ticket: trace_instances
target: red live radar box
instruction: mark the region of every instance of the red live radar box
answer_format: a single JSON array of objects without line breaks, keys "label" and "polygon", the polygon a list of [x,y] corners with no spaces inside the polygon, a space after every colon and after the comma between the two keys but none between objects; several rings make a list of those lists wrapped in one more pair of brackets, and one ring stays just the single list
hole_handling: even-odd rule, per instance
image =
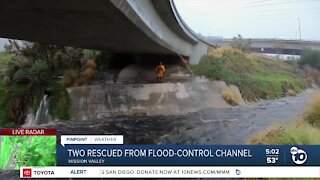
[{"label": "red live radar box", "polygon": [[[28,128],[10,128],[8,129],[0,129],[0,170],[19,170],[21,166],[56,166],[56,129]],[[23,175],[28,175],[28,168],[23,170],[27,173]]]}]

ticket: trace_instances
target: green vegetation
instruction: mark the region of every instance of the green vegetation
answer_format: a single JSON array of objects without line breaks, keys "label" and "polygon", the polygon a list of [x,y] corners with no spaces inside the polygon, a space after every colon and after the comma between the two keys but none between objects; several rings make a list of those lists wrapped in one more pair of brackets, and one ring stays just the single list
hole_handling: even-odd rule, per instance
[{"label": "green vegetation", "polygon": [[254,144],[312,144],[320,144],[320,114],[319,110],[320,104],[320,93],[316,93],[313,98],[313,102],[311,104],[309,109],[304,113],[303,117],[292,125],[288,126],[284,125],[278,125],[271,127],[265,131],[253,137],[249,138],[249,143]]},{"label": "green vegetation", "polygon": [[8,108],[6,103],[7,97],[5,96],[6,88],[5,82],[1,80],[5,75],[8,63],[10,62],[13,55],[5,52],[0,52],[0,126],[2,125],[6,126],[11,125],[12,127],[12,124],[5,123],[8,111]]},{"label": "green vegetation", "polygon": [[302,64],[308,65],[312,67],[320,70],[320,52],[319,50],[307,49],[307,48],[302,50],[301,61]]},{"label": "green vegetation", "polygon": [[[56,166],[56,136],[2,136],[2,139],[0,153],[1,157],[0,164],[0,170],[5,168],[8,169],[16,169],[16,170],[20,169],[20,166]],[[14,162],[9,161],[13,157]]]},{"label": "green vegetation", "polygon": [[5,52],[0,52],[0,78],[1,78],[5,75],[6,69],[7,64],[10,62],[13,55]]},{"label": "green vegetation", "polygon": [[54,83],[50,86],[50,90],[53,92],[54,92],[50,98],[49,105],[49,112],[50,114],[55,116],[59,119],[63,120],[67,120],[70,119],[69,112],[69,108],[71,104],[71,100],[68,93],[65,88],[60,84],[62,83]]},{"label": "green vegetation", "polygon": [[7,114],[7,109],[3,102],[4,102],[5,95],[4,97],[5,91],[5,85],[1,80],[0,82],[0,103],[1,101],[0,108],[0,126],[2,123],[2,126],[5,122]]},{"label": "green vegetation", "polygon": [[302,91],[302,89],[306,88],[307,84],[301,75],[294,73],[294,66],[284,62],[276,61],[272,59],[252,54],[245,53],[236,49],[224,49],[220,48],[212,51],[206,56],[203,57],[198,65],[192,65],[191,68],[195,75],[204,76],[213,80],[221,80],[226,82],[226,83],[238,86],[243,97],[247,100],[254,101],[260,99],[273,99],[283,97],[289,91],[292,93],[298,93]]},{"label": "green vegetation", "polygon": [[76,48],[37,43],[25,42],[18,42],[10,40],[10,44],[5,46],[6,52],[0,54],[0,127],[10,127],[17,126],[23,123],[26,118],[26,113],[29,107],[33,108],[34,114],[38,107],[41,99],[42,99],[44,90],[49,90],[51,93],[49,104],[49,112],[53,117],[66,120],[69,119],[69,115],[70,97],[66,90],[66,86],[60,81],[66,71],[73,70],[80,73],[75,77],[76,83],[70,84],[79,86],[84,84],[88,84],[93,78],[96,72],[96,65],[94,60],[100,53],[97,51],[88,50]]},{"label": "green vegetation", "polygon": [[16,110],[16,108],[18,108],[19,101],[26,101],[29,99],[25,97],[23,91],[24,93],[25,86],[20,84],[14,85],[9,86],[2,82],[1,85],[2,83],[3,90],[1,90],[0,105],[0,126],[3,127],[14,127],[18,125],[20,120],[22,119],[24,120],[23,114],[19,114],[15,120],[9,122],[10,116],[12,116],[12,111]]}]

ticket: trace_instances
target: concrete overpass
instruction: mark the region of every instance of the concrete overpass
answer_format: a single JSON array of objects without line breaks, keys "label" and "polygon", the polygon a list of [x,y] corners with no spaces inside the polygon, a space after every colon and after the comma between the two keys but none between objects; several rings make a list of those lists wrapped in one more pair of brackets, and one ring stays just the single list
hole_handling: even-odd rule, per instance
[{"label": "concrete overpass", "polygon": [[0,13],[0,37],[24,40],[77,47],[107,51],[115,53],[149,54],[178,55],[189,56],[191,64],[197,64],[202,56],[207,53],[207,44],[203,43],[186,25],[180,17],[172,0],[50,0],[46,1],[40,0],[1,0]]},{"label": "concrete overpass", "polygon": [[[272,39],[250,39],[252,43],[251,46],[251,51],[259,53],[275,53],[275,54],[279,53],[284,54],[288,54],[301,55],[301,50],[304,48],[309,48],[313,49],[320,50],[320,41],[316,41],[296,40],[292,40]],[[233,39],[225,39],[211,40],[206,38],[207,41],[211,44],[216,46],[217,45],[223,47],[231,46],[232,40]]]}]

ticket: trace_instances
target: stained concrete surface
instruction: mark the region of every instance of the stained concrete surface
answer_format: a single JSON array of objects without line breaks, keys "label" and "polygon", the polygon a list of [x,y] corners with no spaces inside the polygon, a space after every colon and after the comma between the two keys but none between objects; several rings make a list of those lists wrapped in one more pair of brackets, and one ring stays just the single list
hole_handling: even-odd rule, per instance
[{"label": "stained concrete surface", "polygon": [[[119,74],[116,83],[108,81],[96,85],[70,88],[68,89],[71,99],[71,103],[70,114],[73,120],[89,120],[102,119],[106,117],[124,115],[146,115],[151,116],[160,115],[164,116],[173,115],[181,115],[194,112],[207,108],[232,108],[222,97],[222,91],[228,87],[223,81],[209,81],[203,78],[191,76],[185,72],[186,70],[181,67],[174,65],[166,65],[166,72],[163,78],[163,83],[156,83],[155,66],[145,66],[136,64],[132,64],[122,69]],[[237,93],[240,98],[241,95],[237,87],[231,86]],[[240,104],[244,105],[242,98]]]},{"label": "stained concrete surface", "polygon": [[147,115],[151,116],[160,115],[180,115],[198,111],[198,110],[208,108],[228,108],[232,107],[222,98],[222,92],[227,86],[224,82],[220,81],[214,82],[205,82],[167,83],[141,84],[122,85],[120,84],[110,84],[94,86],[78,87],[68,89],[71,99],[70,115],[72,119],[85,120],[103,119],[104,117],[124,115]]}]

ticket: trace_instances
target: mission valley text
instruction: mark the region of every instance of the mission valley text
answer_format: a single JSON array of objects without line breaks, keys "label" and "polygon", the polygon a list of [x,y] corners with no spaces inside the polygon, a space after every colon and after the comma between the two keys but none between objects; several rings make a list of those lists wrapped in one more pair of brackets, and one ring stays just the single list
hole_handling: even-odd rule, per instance
[{"label": "mission valley text", "polygon": [[114,157],[112,158],[121,157],[246,157],[250,158],[252,155],[249,149],[214,149],[216,150],[208,149],[97,149],[91,148],[93,149],[68,149],[68,156],[71,157]]}]

